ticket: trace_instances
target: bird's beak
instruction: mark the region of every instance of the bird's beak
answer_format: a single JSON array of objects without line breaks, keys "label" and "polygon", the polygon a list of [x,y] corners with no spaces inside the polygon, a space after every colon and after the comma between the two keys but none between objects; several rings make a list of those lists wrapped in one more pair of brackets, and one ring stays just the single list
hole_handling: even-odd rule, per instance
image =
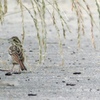
[{"label": "bird's beak", "polygon": [[10,37],[8,40],[8,43],[11,43],[12,41]]},{"label": "bird's beak", "polygon": [[10,41],[10,39],[6,39],[8,40],[9,43]]}]

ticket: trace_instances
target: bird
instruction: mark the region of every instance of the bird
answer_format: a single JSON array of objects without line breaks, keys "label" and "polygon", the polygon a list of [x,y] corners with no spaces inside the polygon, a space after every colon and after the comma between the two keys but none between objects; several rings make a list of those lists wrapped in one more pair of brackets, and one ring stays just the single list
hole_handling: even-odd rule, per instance
[{"label": "bird", "polygon": [[[12,58],[12,62],[13,66],[11,71],[13,71],[14,66],[19,64],[20,66],[20,68],[23,72],[23,70],[27,70],[24,64],[24,59],[23,48],[22,44],[20,40],[17,36],[14,36],[9,39],[8,40],[11,44],[11,45],[8,50],[9,53]],[[20,73],[20,70],[19,71]]]},{"label": "bird", "polygon": [[22,44],[20,40],[17,36],[14,36],[9,39],[8,40],[12,45],[16,45],[17,46],[23,50]]}]

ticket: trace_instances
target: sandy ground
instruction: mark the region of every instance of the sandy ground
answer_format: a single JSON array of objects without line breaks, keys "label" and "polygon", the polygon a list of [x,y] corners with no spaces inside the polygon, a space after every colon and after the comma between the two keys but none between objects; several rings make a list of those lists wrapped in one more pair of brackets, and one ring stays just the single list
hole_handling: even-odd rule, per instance
[{"label": "sandy ground", "polygon": [[[52,24],[51,20],[47,21],[51,17],[47,14],[46,16],[48,34],[47,41],[47,55],[45,60],[42,65],[38,65],[39,55],[38,57],[39,52],[38,47],[38,42],[36,38],[36,33],[34,25],[27,12],[25,12],[25,25],[26,35],[24,45],[26,57],[27,58],[26,62],[26,66],[28,70],[27,72],[23,72],[20,74],[14,74],[10,76],[5,76],[6,71],[1,71],[0,74],[0,100],[69,100],[100,100],[100,58],[99,54],[100,48],[99,42],[100,43],[100,33],[96,27],[94,27],[94,34],[96,45],[96,49],[93,48],[91,41],[90,23],[88,15],[84,12],[85,26],[85,32],[86,32],[85,36],[81,36],[81,47],[78,51],[77,48],[77,26],[75,13],[72,13],[69,8],[70,8],[70,2],[65,2],[65,0],[60,1],[59,5],[60,5],[62,12],[62,13],[67,21],[72,31],[72,33],[67,32],[67,36],[66,40],[63,40],[63,47],[65,63],[63,67],[61,64],[61,58],[59,54],[59,49],[57,33],[52,25]],[[19,13],[10,15],[8,14],[5,18],[4,24],[1,26],[0,31],[0,37],[2,38],[6,38],[6,39],[16,35],[20,37],[21,37],[22,28],[21,27],[21,18]],[[8,51],[9,43],[5,40],[0,40],[0,69],[8,70],[11,69],[12,65],[9,58]],[[98,17],[98,13],[95,11],[96,9],[92,0],[88,0],[89,4],[90,5],[96,22],[100,21],[99,20]],[[14,0],[11,0],[13,1],[9,3],[9,12],[12,13],[17,7],[14,6],[15,4]],[[26,2],[25,3],[27,5],[31,5]]]}]

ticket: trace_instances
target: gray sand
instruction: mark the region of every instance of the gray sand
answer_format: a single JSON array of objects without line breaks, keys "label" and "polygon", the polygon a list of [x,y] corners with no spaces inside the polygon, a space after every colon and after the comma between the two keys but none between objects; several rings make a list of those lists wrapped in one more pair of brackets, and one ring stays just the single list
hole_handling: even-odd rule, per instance
[{"label": "gray sand", "polygon": [[[26,57],[26,62],[25,64],[28,70],[29,71],[23,72],[20,74],[14,74],[10,76],[5,76],[6,71],[1,71],[0,74],[0,100],[69,100],[100,100],[100,58],[99,54],[100,48],[100,36],[99,32],[95,26],[94,29],[94,34],[96,45],[96,49],[94,49],[91,40],[90,23],[88,15],[84,12],[85,26],[85,32],[86,32],[85,36],[81,36],[81,47],[78,51],[77,48],[77,26],[75,13],[72,13],[69,8],[70,8],[70,2],[65,2],[65,0],[60,1],[60,6],[65,18],[68,22],[69,25],[72,30],[72,33],[67,32],[67,37],[65,41],[63,38],[63,46],[64,56],[65,62],[63,67],[61,63],[61,58],[59,54],[59,49],[57,33],[52,24],[52,20],[47,20],[51,18],[50,17],[47,13],[46,17],[48,34],[47,41],[47,54],[46,58],[42,64],[38,65],[39,56],[38,43],[36,36],[36,32],[33,22],[32,24],[32,20],[28,14],[26,10],[25,15],[25,25],[26,35],[25,39],[24,46]],[[6,39],[16,35],[20,37],[21,38],[22,29],[21,26],[21,18],[19,13],[15,14],[14,14],[6,16],[5,19],[4,23],[1,27],[0,30],[0,34],[1,38],[6,38]],[[0,40],[0,69],[9,70],[10,70],[12,66],[8,52],[9,43],[5,40]],[[98,13],[95,11],[96,9],[92,0],[88,0],[91,7],[96,22],[100,21],[99,20],[98,17]],[[12,0],[12,3],[9,3],[9,12],[17,11],[15,7],[14,6],[14,0]],[[29,2],[25,2],[26,5],[31,5],[27,3]],[[15,70],[18,70],[16,66]],[[59,23],[58,21],[58,25],[60,26]]]}]

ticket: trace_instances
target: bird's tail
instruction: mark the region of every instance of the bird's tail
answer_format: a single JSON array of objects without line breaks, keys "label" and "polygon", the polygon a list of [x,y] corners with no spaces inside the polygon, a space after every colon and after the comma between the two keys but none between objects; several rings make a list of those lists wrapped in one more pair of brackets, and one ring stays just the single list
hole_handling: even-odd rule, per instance
[{"label": "bird's tail", "polygon": [[24,71],[22,70],[27,70],[25,66],[22,61],[19,62],[21,70]]}]

